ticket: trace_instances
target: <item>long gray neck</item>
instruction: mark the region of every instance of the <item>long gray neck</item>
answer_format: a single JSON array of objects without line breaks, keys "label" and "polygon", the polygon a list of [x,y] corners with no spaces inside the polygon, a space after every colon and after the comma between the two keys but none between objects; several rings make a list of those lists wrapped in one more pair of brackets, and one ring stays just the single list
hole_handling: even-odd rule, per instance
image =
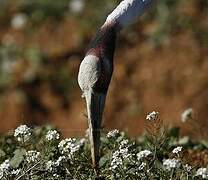
[{"label": "long gray neck", "polygon": [[113,59],[115,48],[117,36],[117,32],[118,32],[117,28],[115,24],[113,25],[109,24],[109,25],[101,27],[97,32],[95,36],[92,40],[89,47],[89,50],[93,50],[99,58],[100,57],[104,57],[104,56],[110,60],[111,61],[113,61]]}]

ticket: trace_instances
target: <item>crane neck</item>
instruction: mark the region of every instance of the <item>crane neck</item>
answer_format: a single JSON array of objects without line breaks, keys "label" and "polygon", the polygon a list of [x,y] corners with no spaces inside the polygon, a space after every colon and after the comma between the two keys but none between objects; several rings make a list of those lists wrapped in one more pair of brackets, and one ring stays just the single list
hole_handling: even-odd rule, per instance
[{"label": "crane neck", "polygon": [[113,61],[113,59],[115,48],[117,36],[118,30],[119,29],[117,25],[115,24],[104,24],[97,32],[95,36],[92,40],[89,47],[87,55],[88,54],[94,54],[99,57],[105,57],[111,61]]}]

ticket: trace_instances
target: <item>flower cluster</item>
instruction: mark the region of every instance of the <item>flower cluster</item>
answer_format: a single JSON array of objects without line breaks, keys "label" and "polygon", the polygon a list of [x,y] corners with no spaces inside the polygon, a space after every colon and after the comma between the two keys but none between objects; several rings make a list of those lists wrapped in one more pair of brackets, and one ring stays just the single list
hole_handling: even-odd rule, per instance
[{"label": "flower cluster", "polygon": [[147,166],[147,163],[143,162],[142,162],[139,167],[138,169],[141,171],[142,170]]},{"label": "flower cluster", "polygon": [[186,164],[185,163],[184,169],[188,172],[190,172],[192,168],[190,165]]},{"label": "flower cluster", "polygon": [[6,160],[1,164],[0,165],[0,179],[3,178],[4,175],[8,175],[10,170],[11,170],[11,166],[9,160],[8,159]]},{"label": "flower cluster", "polygon": [[78,143],[77,144],[76,138],[67,138],[63,140],[59,143],[58,147],[61,154],[67,154],[70,158],[74,156],[75,152],[77,152],[80,148],[82,144]]},{"label": "flower cluster", "polygon": [[61,156],[57,159],[56,164],[57,166],[61,165],[64,161],[65,163],[67,159],[65,156]]},{"label": "flower cluster", "polygon": [[[90,143],[85,139],[67,138],[60,141],[60,134],[55,130],[50,130],[45,134],[45,128],[41,131],[33,131],[25,125],[22,125],[15,130],[14,137],[21,137],[25,142],[26,137],[22,138],[24,136],[30,137],[32,133],[34,138],[33,143],[19,143],[12,145],[7,142],[12,142],[13,137],[9,136],[1,147],[0,150],[0,179],[3,180],[19,178],[37,179],[89,179],[87,178],[94,179],[95,177],[90,162]],[[109,146],[106,145],[102,150],[102,156],[99,165],[104,177],[108,179],[173,179],[185,179],[189,178],[198,179],[208,179],[208,171],[207,167],[191,166],[185,162],[193,163],[181,155],[185,146],[189,154],[189,147],[184,142],[182,146],[175,147],[178,137],[169,135],[172,139],[167,143],[167,147],[162,151],[163,146],[159,150],[151,151],[155,145],[155,142],[151,148],[151,141],[143,137],[136,142],[131,140],[117,130],[113,130],[107,134],[107,138],[112,138],[107,141],[106,136],[101,138],[101,143],[109,142]],[[56,143],[45,143],[46,148],[39,148],[42,143],[48,141]],[[207,163],[202,159],[201,165]],[[171,149],[168,157],[167,150]],[[41,137],[40,138],[40,134],[45,136]],[[148,147],[150,149],[144,149]],[[9,158],[6,161],[5,158]],[[155,122],[150,122],[151,124]]]},{"label": "flower cluster", "polygon": [[40,159],[40,152],[34,151],[36,150],[30,150],[32,151],[27,151],[26,154],[26,161],[29,163],[37,163]]},{"label": "flower cluster", "polygon": [[4,161],[0,166],[0,170],[5,171],[5,170],[9,170],[11,167],[11,166],[8,159]]},{"label": "flower cluster", "polygon": [[60,138],[60,134],[56,131],[58,130],[49,130],[46,135],[46,140],[49,141],[54,141],[59,139]]},{"label": "flower cluster", "polygon": [[56,168],[60,166],[65,162],[67,161],[67,160],[66,156],[61,156],[55,161],[49,160],[46,164],[46,169],[51,172],[54,172]]},{"label": "flower cluster", "polygon": [[172,153],[177,154],[178,154],[182,151],[182,147],[180,146],[175,148],[174,148],[172,152]]},{"label": "flower cluster", "polygon": [[116,170],[119,166],[123,165],[123,160],[121,156],[120,158],[121,155],[119,150],[117,151],[115,151],[112,156],[111,166],[110,169],[112,170]]},{"label": "flower cluster", "polygon": [[16,128],[14,133],[14,137],[16,137],[19,142],[24,142],[28,141],[31,137],[32,133],[31,128],[30,128],[26,125],[20,125],[20,126]]},{"label": "flower cluster", "polygon": [[108,131],[107,138],[115,137],[119,134],[119,130],[117,129],[115,129],[113,130],[109,132]]},{"label": "flower cluster", "polygon": [[123,161],[129,159],[127,158],[131,158],[132,154],[130,153],[129,152],[129,147],[127,146],[129,142],[128,140],[123,140],[123,142],[122,140],[118,150],[115,151],[112,156],[111,167],[110,169],[114,171],[115,170],[120,166],[123,165]]},{"label": "flower cluster", "polygon": [[170,171],[171,169],[175,169],[180,167],[181,165],[180,161],[178,159],[172,158],[174,159],[167,159],[163,161],[163,165],[166,170]]},{"label": "flower cluster", "polygon": [[137,159],[138,161],[142,160],[142,159],[147,157],[152,154],[152,152],[148,150],[142,150],[144,151],[140,151],[138,154],[137,152]]},{"label": "flower cluster", "polygon": [[121,141],[120,144],[120,148],[125,147],[129,144],[129,140],[127,139],[125,139]]},{"label": "flower cluster", "polygon": [[159,112],[154,111],[150,113],[146,116],[146,120],[153,121],[157,120],[158,116],[159,116]]},{"label": "flower cluster", "polygon": [[5,178],[5,180],[9,178],[10,177],[19,175],[21,173],[21,169],[13,169],[12,165],[11,165],[9,160],[8,159],[6,160],[1,164],[0,165],[0,179],[4,180]]},{"label": "flower cluster", "polygon": [[21,173],[21,169],[15,169],[17,170],[13,169],[11,172],[11,175],[16,176],[20,174]]},{"label": "flower cluster", "polygon": [[204,179],[208,179],[208,169],[206,168],[199,168],[196,173],[196,176],[200,176]]},{"label": "flower cluster", "polygon": [[46,170],[50,171],[51,173],[53,171],[56,166],[56,162],[51,160],[50,159],[47,163],[46,161]]}]

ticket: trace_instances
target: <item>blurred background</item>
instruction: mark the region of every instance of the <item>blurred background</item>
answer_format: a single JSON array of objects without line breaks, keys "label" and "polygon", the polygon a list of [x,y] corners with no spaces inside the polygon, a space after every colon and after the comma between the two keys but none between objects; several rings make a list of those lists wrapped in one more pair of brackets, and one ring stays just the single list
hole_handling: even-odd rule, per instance
[{"label": "blurred background", "polygon": [[[36,125],[50,124],[60,129],[65,136],[74,135],[84,135],[87,127],[85,103],[81,96],[77,81],[78,68],[90,40],[105,20],[106,16],[121,0],[61,0],[57,1],[47,0],[0,0],[0,130],[1,134],[21,124]],[[187,124],[181,123],[181,113],[191,106],[194,110],[196,119],[202,132],[207,132],[208,126],[208,0],[158,0],[154,7],[134,24],[122,31],[118,39],[114,62],[115,68],[107,99],[103,123],[103,129],[107,131],[115,128],[123,130],[132,136],[138,135],[143,131],[145,115],[154,110],[159,111],[164,122],[169,126],[180,126],[184,133],[192,134],[193,132]]]}]

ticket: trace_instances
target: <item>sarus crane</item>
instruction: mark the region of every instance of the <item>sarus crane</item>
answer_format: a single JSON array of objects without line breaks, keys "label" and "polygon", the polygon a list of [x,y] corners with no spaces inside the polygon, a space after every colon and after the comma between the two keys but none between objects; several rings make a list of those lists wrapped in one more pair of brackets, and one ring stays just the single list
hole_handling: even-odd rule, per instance
[{"label": "sarus crane", "polygon": [[89,135],[90,144],[91,150],[92,162],[94,169],[97,174],[98,170],[99,154],[100,138],[100,130],[102,121],[102,117],[105,104],[106,97],[111,79],[113,71],[113,59],[117,36],[121,29],[131,23],[139,16],[143,14],[146,9],[148,9],[154,0],[123,0],[107,17],[105,22],[97,32],[95,36],[90,43],[89,47],[85,56],[80,65],[78,76],[78,83],[83,93],[82,97],[83,96],[86,100],[87,112],[88,117]]}]

